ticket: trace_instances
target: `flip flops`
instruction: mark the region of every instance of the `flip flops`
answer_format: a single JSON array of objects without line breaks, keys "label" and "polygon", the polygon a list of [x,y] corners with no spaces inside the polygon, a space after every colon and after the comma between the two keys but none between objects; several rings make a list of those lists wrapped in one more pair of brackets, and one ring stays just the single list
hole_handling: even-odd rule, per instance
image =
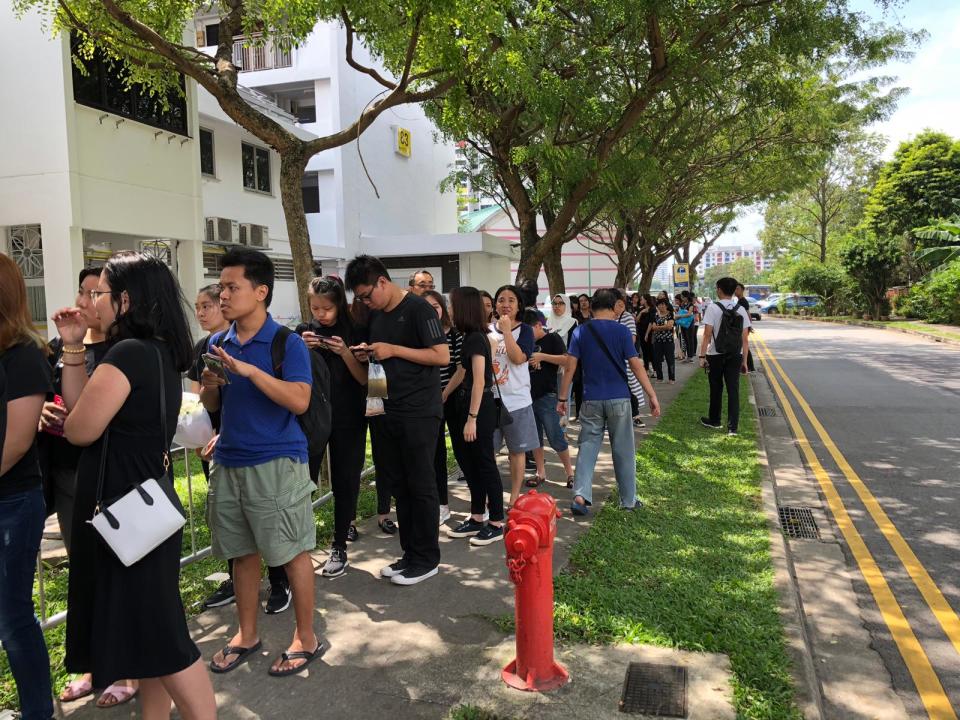
[{"label": "flip flops", "polygon": [[268,672],[269,676],[282,677],[297,674],[304,670],[312,661],[323,655],[326,649],[324,643],[317,638],[317,647],[313,652],[301,651],[290,652],[284,651],[281,655],[281,660],[284,662],[295,660],[306,660],[301,665],[283,670],[276,670],[271,666]]},{"label": "flip flops", "polygon": [[58,699],[62,702],[73,702],[88,696],[93,693],[92,682],[81,677],[68,683]]},{"label": "flip flops", "polygon": [[254,645],[246,648],[237,646],[226,645],[222,651],[223,656],[225,661],[231,655],[237,655],[235,660],[219,667],[211,659],[210,666],[211,673],[224,674],[233,670],[245,661],[248,657],[261,649],[262,645],[262,641],[258,641]]},{"label": "flip flops", "polygon": [[531,488],[537,488],[546,481],[546,478],[535,475],[525,481],[525,486]]},{"label": "flip flops", "polygon": [[[98,708],[110,708],[125,704],[131,700],[137,695],[138,689],[129,687],[125,685],[111,684],[100,695],[96,703]],[[115,698],[116,702],[110,703],[104,701],[109,697]]]}]

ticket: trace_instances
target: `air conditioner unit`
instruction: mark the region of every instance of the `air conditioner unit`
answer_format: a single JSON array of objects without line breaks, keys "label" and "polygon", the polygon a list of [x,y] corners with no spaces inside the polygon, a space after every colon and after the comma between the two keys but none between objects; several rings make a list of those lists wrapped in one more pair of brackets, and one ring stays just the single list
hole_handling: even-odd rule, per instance
[{"label": "air conditioner unit", "polygon": [[249,246],[264,249],[268,247],[269,241],[268,227],[260,225],[252,225],[249,237]]},{"label": "air conditioner unit", "polygon": [[225,218],[208,217],[206,220],[206,242],[218,244],[236,244],[239,233],[239,222]]},{"label": "air conditioner unit", "polygon": [[246,246],[250,244],[251,229],[252,225],[248,223],[239,223],[238,230],[237,240],[239,244]]}]

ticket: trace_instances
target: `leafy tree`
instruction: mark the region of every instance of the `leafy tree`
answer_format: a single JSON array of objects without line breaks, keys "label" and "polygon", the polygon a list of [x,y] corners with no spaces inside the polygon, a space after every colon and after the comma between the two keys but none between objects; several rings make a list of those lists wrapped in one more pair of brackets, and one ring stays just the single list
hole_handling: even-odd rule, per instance
[{"label": "leafy tree", "polygon": [[846,139],[816,169],[807,182],[794,191],[767,204],[764,217],[764,227],[760,234],[765,254],[772,256],[786,256],[795,260],[812,259],[820,263],[826,263],[833,245],[858,223],[862,212],[863,192],[870,182],[884,141],[880,136],[856,133]]},{"label": "leafy tree", "polygon": [[794,265],[789,273],[787,285],[791,290],[802,293],[809,293],[821,296],[824,300],[825,308],[828,314],[835,314],[844,309],[848,309],[851,296],[850,280],[840,265],[832,262],[822,263],[811,260],[807,260]]},{"label": "leafy tree", "polygon": [[917,251],[917,261],[930,266],[935,270],[955,260],[960,259],[960,215],[954,215],[952,218],[941,220],[931,225],[913,229],[914,235],[921,240],[926,242],[928,246]]},{"label": "leafy tree", "polygon": [[929,322],[940,323],[960,324],[960,257],[944,264],[919,283],[912,286],[904,303],[900,306],[908,316],[921,318]]},{"label": "leafy tree", "polygon": [[897,272],[904,255],[903,243],[897,238],[890,236],[880,236],[867,229],[859,229],[850,235],[840,249],[839,253],[841,264],[849,276],[856,282],[863,299],[873,318],[878,319],[888,313],[889,309],[886,292],[897,280]]},{"label": "leafy tree", "polygon": [[960,142],[942,133],[926,130],[914,139],[901,144],[890,161],[882,166],[876,183],[869,193],[864,210],[863,225],[877,234],[907,238],[913,245],[919,239],[912,229],[927,226],[939,219],[951,216],[956,212],[955,198],[960,197]]},{"label": "leafy tree", "polygon": [[[526,31],[522,38],[509,32],[490,72],[461,73],[469,79],[447,95],[443,103],[431,103],[431,113],[448,137],[469,142],[491,164],[491,175],[516,214],[520,235],[520,277],[535,277],[545,263],[552,292],[563,288],[558,256],[562,245],[596,220],[614,194],[655,180],[659,169],[655,160],[663,157],[663,132],[634,132],[643,127],[669,127],[684,132],[684,122],[712,122],[717,101],[728,103],[718,116],[727,118],[730,98],[741,98],[741,111],[791,109],[804,102],[815,78],[809,73],[811,58],[844,56],[875,63],[889,57],[905,36],[863,24],[862,16],[849,10],[843,1],[826,5],[812,0],[797,0],[787,5],[770,1],[725,4],[701,0],[674,4],[652,3],[647,0],[599,0],[580,6],[517,5],[510,19],[511,29]],[[638,168],[632,177],[620,171],[626,164]],[[683,111],[692,106],[703,109],[699,116]],[[663,227],[676,226],[679,216]]]},{"label": "leafy tree", "polygon": [[[180,75],[191,78],[211,94],[232,120],[277,151],[281,158],[280,189],[303,317],[310,317],[305,291],[314,269],[302,199],[302,177],[307,162],[314,154],[354,141],[381,113],[395,106],[439,97],[457,82],[444,59],[455,54],[459,64],[482,64],[498,47],[494,31],[507,23],[497,3],[491,3],[482,11],[450,2],[441,4],[406,0],[385,3],[378,0],[253,2],[249,0],[225,0],[212,6],[220,10],[220,43],[211,55],[183,43],[184,30],[197,14],[211,7],[205,2],[166,0],[14,0],[14,8],[21,13],[36,9],[45,16],[53,33],[71,32],[79,39],[79,54],[88,57],[97,49],[128,67],[130,82],[144,84],[160,101],[168,91],[180,91]],[[242,35],[251,46],[271,43],[286,50],[303,42],[320,21],[338,21],[344,26],[346,59],[352,68],[372,78],[383,88],[356,119],[332,133],[306,142],[246,101],[239,89],[239,69],[233,58],[234,37]],[[354,44],[359,38],[386,67],[386,74],[355,59]]]}]

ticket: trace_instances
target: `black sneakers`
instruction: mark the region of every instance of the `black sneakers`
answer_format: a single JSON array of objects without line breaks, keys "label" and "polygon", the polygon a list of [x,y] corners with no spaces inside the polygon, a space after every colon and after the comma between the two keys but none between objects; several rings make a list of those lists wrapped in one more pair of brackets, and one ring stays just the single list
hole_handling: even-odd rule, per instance
[{"label": "black sneakers", "polygon": [[476,521],[471,517],[462,522],[453,529],[448,528],[447,532],[450,537],[459,538],[475,536],[479,534],[485,527],[484,523]]},{"label": "black sneakers", "polygon": [[414,585],[438,574],[438,567],[434,567],[429,569],[408,567],[401,572],[393,575],[390,579],[391,583],[405,586]]},{"label": "black sneakers", "polygon": [[264,609],[266,614],[277,614],[286,610],[290,605],[292,593],[287,584],[276,583],[271,585],[270,594]]},{"label": "black sneakers", "polygon": [[227,580],[220,583],[218,587],[203,603],[203,607],[207,609],[221,607],[235,602],[235,592],[232,580]]},{"label": "black sneakers", "polygon": [[359,538],[359,533],[355,525],[351,524],[348,529],[346,534],[346,538],[347,542],[356,542]]},{"label": "black sneakers", "polygon": [[711,422],[709,418],[705,417],[700,417],[700,424],[708,428],[718,430],[722,429],[722,425],[719,423],[715,423]]},{"label": "black sneakers", "polygon": [[491,544],[502,539],[504,535],[504,531],[502,526],[497,526],[490,524],[486,524],[478,534],[470,538],[470,544],[474,546],[483,546]]},{"label": "black sneakers", "polygon": [[387,578],[391,578],[401,573],[408,568],[408,562],[402,558],[387,566],[383,567],[380,571],[381,577]]}]

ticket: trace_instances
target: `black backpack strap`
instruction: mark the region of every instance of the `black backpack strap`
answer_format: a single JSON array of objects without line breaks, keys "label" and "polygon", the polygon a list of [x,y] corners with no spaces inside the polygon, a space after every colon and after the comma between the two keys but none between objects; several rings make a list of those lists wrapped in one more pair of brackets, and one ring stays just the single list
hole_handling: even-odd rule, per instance
[{"label": "black backpack strap", "polygon": [[622,364],[618,364],[602,337],[601,337],[591,322],[587,327],[598,343],[602,351],[618,371],[622,379],[627,383],[628,389],[630,384],[626,374],[625,368]]},{"label": "black backpack strap", "polygon": [[286,326],[281,326],[276,333],[271,344],[271,361],[275,377],[282,380],[282,368],[285,357],[285,350],[287,338],[294,332]]}]

